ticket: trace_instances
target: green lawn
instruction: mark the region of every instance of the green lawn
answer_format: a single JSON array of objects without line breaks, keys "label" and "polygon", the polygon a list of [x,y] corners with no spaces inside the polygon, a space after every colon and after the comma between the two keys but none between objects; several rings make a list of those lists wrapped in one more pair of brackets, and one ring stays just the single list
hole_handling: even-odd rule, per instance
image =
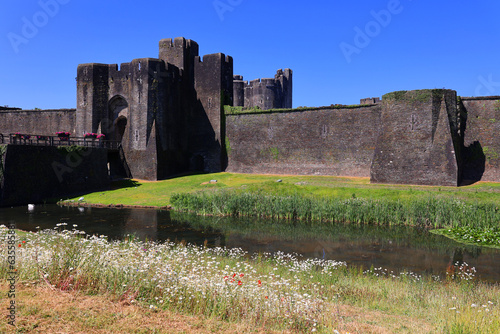
[{"label": "green lawn", "polygon": [[[92,193],[84,195],[84,202],[92,204],[113,205],[130,205],[163,207],[171,204],[170,199],[172,194],[179,193],[188,193],[225,188],[231,188],[239,191],[256,192],[275,195],[289,195],[294,194],[317,197],[333,197],[341,199],[356,198],[396,200],[420,199],[429,197],[452,198],[470,202],[487,203],[500,203],[500,183],[478,183],[474,185],[462,187],[439,187],[423,186],[370,184],[368,178],[357,178],[318,176],[288,176],[266,175],[221,173],[184,176],[162,181],[152,182],[136,180],[114,182],[112,190]],[[80,196],[68,200],[77,201]],[[212,180],[217,180],[217,183],[208,183]]]}]

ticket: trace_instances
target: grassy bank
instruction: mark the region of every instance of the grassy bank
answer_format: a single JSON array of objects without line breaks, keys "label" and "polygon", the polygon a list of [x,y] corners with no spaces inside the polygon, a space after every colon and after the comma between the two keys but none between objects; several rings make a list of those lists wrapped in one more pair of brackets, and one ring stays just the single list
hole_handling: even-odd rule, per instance
[{"label": "grassy bank", "polygon": [[[28,233],[18,239],[20,247],[16,249],[16,266],[19,282],[49,286],[54,294],[64,291],[75,295],[105,296],[119,305],[134,305],[153,314],[186,314],[211,322],[224,322],[230,332],[237,325],[243,328],[261,328],[265,331],[339,333],[351,332],[408,333],[492,333],[500,331],[499,286],[474,281],[473,271],[465,265],[450,270],[450,277],[442,281],[434,277],[424,277],[409,273],[388,273],[381,267],[364,271],[341,262],[318,260],[303,260],[296,256],[283,254],[260,254],[251,256],[238,249],[206,248],[166,243],[161,244],[133,241],[110,242],[98,237],[82,237],[75,229],[71,231]],[[42,307],[25,308],[21,293],[17,302],[20,306],[18,317],[21,324],[26,317],[34,317],[42,323],[45,314]],[[90,328],[95,331],[108,329],[110,314],[97,315]],[[6,261],[0,264],[0,278],[7,279]],[[7,332],[9,328],[4,320],[0,325],[0,332]],[[6,257],[6,248],[3,243],[0,251],[2,258]],[[20,330],[37,333],[36,326]],[[74,314],[76,309],[68,309],[68,313]],[[128,332],[117,328],[115,332]],[[124,318],[119,313],[113,317]]]},{"label": "grassy bank", "polygon": [[[216,189],[231,189],[243,191],[250,193],[259,193],[278,196],[299,195],[306,197],[316,197],[346,199],[351,198],[397,200],[405,201],[428,198],[430,196],[438,198],[451,199],[476,203],[500,203],[500,183],[480,183],[465,187],[442,187],[370,184],[368,178],[356,178],[317,176],[281,176],[246,174],[218,173],[185,176],[167,180],[152,182],[136,180],[115,182],[112,190],[83,195],[86,203],[108,205],[130,205],[163,207],[171,204],[171,194],[182,193],[206,192]],[[68,200],[77,201],[80,196]],[[276,182],[279,178],[283,182]],[[216,179],[216,183],[209,182]]]},{"label": "grassy bank", "polygon": [[[114,184],[114,189],[85,195],[82,204],[118,205],[164,207],[171,206],[176,210],[208,215],[255,216],[273,218],[282,218],[304,222],[317,227],[333,222],[365,224],[401,225],[437,228],[446,228],[442,233],[459,241],[464,241],[462,232],[454,229],[465,227],[474,230],[467,235],[495,235],[487,231],[497,231],[500,221],[500,183],[480,183],[465,187],[443,187],[370,184],[368,178],[356,178],[313,176],[283,176],[219,173],[186,176],[157,182],[149,182],[133,180],[120,181]],[[476,244],[498,247],[500,243],[498,239],[486,238],[468,239]],[[78,198],[74,198],[62,203],[78,203]]]}]

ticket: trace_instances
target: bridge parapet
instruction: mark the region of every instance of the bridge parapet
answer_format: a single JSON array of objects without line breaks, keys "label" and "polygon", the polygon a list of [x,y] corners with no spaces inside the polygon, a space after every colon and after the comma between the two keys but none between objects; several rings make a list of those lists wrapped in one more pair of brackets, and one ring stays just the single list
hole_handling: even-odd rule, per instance
[{"label": "bridge parapet", "polygon": [[7,137],[0,133],[0,143],[3,144],[24,145],[43,146],[78,146],[96,148],[104,148],[112,150],[118,150],[122,142],[94,138],[90,137],[53,136],[39,135],[16,133],[12,133]]}]

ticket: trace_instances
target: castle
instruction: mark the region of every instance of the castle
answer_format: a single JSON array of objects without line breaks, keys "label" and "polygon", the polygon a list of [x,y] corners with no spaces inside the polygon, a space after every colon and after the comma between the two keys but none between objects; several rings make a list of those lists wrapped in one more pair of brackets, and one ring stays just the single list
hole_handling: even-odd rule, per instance
[{"label": "castle", "polygon": [[370,177],[372,182],[455,186],[480,180],[500,182],[500,97],[458,97],[455,91],[446,89],[392,92],[380,98],[361,99],[361,105],[349,106],[334,105],[325,107],[292,109],[292,73],[290,69],[278,70],[274,78],[243,81],[243,76],[233,75],[233,59],[221,53],[199,56],[198,43],[182,38],[160,40],[158,58],[144,58],[117,65],[91,63],[79,65],[77,71],[77,109],[29,111],[0,107],[0,134],[18,132],[36,134],[52,134],[58,131],[67,131],[76,137],[88,132],[103,133],[107,138],[121,143],[122,157],[117,160],[108,152],[107,174],[156,181],[187,172],[228,172],[325,175]]},{"label": "castle", "polygon": [[159,59],[138,59],[120,65],[84,64],[78,66],[77,85],[77,105],[75,130],[78,135],[88,131],[103,133],[110,139],[121,141],[132,175],[137,178],[157,180],[188,171],[218,172],[224,170],[227,164],[224,142],[225,138],[224,116],[222,112],[224,105],[258,106],[264,109],[292,107],[292,72],[288,69],[279,71],[274,79],[255,80],[249,83],[243,82],[241,76],[233,76],[233,59],[221,53],[199,56],[197,43],[183,38],[161,40],[159,44]]}]

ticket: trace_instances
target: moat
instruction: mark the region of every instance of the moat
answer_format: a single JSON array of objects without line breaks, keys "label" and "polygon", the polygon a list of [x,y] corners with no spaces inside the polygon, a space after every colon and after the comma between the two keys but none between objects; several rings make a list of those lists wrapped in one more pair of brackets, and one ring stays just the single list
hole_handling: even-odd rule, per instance
[{"label": "moat", "polygon": [[15,222],[18,229],[33,231],[40,229],[55,229],[57,224],[67,224],[59,227],[73,230],[73,226],[90,234],[106,235],[111,239],[121,239],[131,234],[142,240],[163,241],[167,240],[216,247],[241,248],[252,254],[256,252],[273,252],[297,253],[306,258],[313,257],[344,261],[351,265],[361,265],[366,269],[372,267],[386,269],[390,272],[410,271],[417,275],[425,273],[444,277],[448,266],[457,261],[466,263],[477,270],[476,276],[483,281],[500,282],[500,250],[460,244],[441,236],[435,235],[426,230],[403,227],[390,227],[336,224],[325,227],[312,227],[286,222],[228,218],[202,217],[152,209],[110,209],[79,207],[61,207],[54,205],[40,205],[30,212],[27,207],[0,208],[0,225]]}]

